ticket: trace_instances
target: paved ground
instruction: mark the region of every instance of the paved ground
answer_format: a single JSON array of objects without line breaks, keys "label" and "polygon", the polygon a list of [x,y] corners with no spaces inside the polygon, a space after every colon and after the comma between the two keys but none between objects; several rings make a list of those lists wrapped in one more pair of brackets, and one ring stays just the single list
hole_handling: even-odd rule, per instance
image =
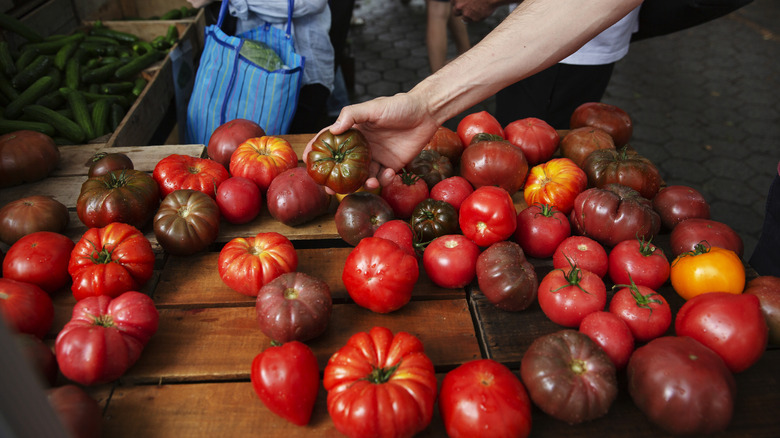
[{"label": "paved ground", "polygon": [[[758,238],[763,219],[765,198],[780,158],[780,3],[775,0],[755,0],[752,4],[726,17],[683,32],[634,43],[628,56],[618,63],[604,101],[620,106],[632,116],[635,128],[632,146],[658,164],[667,183],[689,185],[701,191],[711,204],[713,219],[727,223],[739,232],[745,243],[745,257],[749,258]],[[425,44],[425,0],[413,0],[406,6],[399,0],[358,0],[354,15],[365,20],[365,25],[351,28],[350,39],[355,65],[355,84],[352,101],[357,102],[408,90],[429,74]],[[484,22],[469,25],[472,42],[476,43],[506,15],[506,10],[500,10]],[[447,123],[452,128],[464,114],[483,109],[492,111],[494,104],[490,98]]]}]

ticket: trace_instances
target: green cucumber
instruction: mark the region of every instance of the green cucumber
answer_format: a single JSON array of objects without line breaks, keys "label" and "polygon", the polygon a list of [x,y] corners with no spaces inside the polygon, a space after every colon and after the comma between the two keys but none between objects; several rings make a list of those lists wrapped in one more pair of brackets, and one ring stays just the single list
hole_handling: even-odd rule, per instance
[{"label": "green cucumber", "polygon": [[43,122],[31,121],[14,120],[0,119],[0,134],[5,134],[21,130],[29,130],[41,132],[49,136],[53,136],[56,134],[56,130],[51,124]]},{"label": "green cucumber", "polygon": [[77,56],[72,56],[68,61],[66,65],[65,74],[65,86],[69,88],[75,89],[79,89],[81,83],[80,72],[81,68],[79,60]]},{"label": "green cucumber", "polygon": [[32,42],[38,42],[43,41],[43,37],[39,33],[17,19],[4,13],[0,13],[0,28],[10,31]]},{"label": "green cucumber", "polygon": [[46,107],[51,109],[56,110],[62,107],[66,102],[65,98],[62,95],[58,89],[49,92],[38,99],[35,103]]},{"label": "green cucumber", "polygon": [[81,78],[81,81],[88,84],[105,82],[111,78],[114,77],[119,68],[129,63],[128,58],[118,58],[117,60],[106,65],[95,68],[84,73]]},{"label": "green cucumber", "polygon": [[64,46],[72,42],[80,42],[85,38],[85,34],[79,32],[71,35],[53,40],[27,44],[22,48],[25,50],[33,50],[40,54],[47,54],[51,55],[55,54]]},{"label": "green cucumber", "polygon": [[19,92],[12,85],[10,81],[4,75],[0,74],[0,93],[7,97],[9,101],[16,99],[19,95]]},{"label": "green cucumber", "polygon": [[120,105],[116,103],[112,103],[110,107],[109,123],[112,132],[116,130],[119,126],[124,118],[126,113],[125,109]]},{"label": "green cucumber", "polygon": [[8,77],[13,77],[17,72],[16,66],[13,60],[8,43],[5,41],[0,41],[0,71]]},{"label": "green cucumber", "polygon": [[40,78],[26,89],[5,108],[4,114],[6,118],[14,119],[22,115],[24,107],[33,103],[46,94],[53,79],[47,75]]},{"label": "green cucumber", "polygon": [[54,60],[54,66],[61,70],[64,70],[68,60],[75,53],[79,46],[79,42],[71,42],[66,44],[59,49],[55,55]]},{"label": "green cucumber", "polygon": [[11,81],[12,85],[18,90],[26,89],[27,87],[44,75],[53,64],[53,61],[51,57],[46,55],[39,55],[28,65],[14,76]]},{"label": "green cucumber", "polygon": [[129,44],[135,43],[139,40],[138,36],[129,33],[113,30],[105,27],[101,26],[93,26],[90,31],[90,35],[96,36],[107,37],[115,40],[122,43]]},{"label": "green cucumber", "polygon": [[164,54],[155,50],[153,50],[138,57],[121,67],[117,69],[114,75],[116,79],[123,80],[128,79],[133,77],[165,56]]},{"label": "green cucumber", "polygon": [[94,128],[92,125],[92,118],[88,111],[86,99],[80,91],[64,87],[60,89],[60,91],[66,99],[73,114],[73,119],[83,130],[87,140],[90,140],[96,137]]},{"label": "green cucumber", "polygon": [[92,124],[94,127],[96,138],[105,135],[108,131],[108,124],[111,101],[110,99],[102,99],[97,101],[96,101],[92,110]]},{"label": "green cucumber", "polygon": [[28,105],[23,110],[25,114],[38,121],[48,123],[54,127],[56,131],[74,143],[79,144],[83,143],[85,139],[85,134],[81,127],[75,122],[53,110],[40,105]]},{"label": "green cucumber", "polygon": [[148,82],[144,77],[139,76],[134,80],[132,89],[131,90],[131,94],[137,97],[142,93],[146,86]]},{"label": "green cucumber", "polygon": [[124,81],[122,82],[111,82],[100,85],[100,93],[109,95],[114,94],[122,94],[133,91],[134,83],[129,81]]}]

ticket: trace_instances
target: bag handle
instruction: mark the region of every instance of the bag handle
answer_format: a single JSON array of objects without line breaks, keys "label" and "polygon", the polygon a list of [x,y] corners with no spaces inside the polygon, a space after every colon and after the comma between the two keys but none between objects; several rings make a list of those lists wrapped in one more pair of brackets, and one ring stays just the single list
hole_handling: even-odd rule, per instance
[{"label": "bag handle", "polygon": [[[294,4],[294,0],[288,0],[288,16],[286,30],[285,32],[287,37],[290,38],[292,29],[292,20]],[[228,8],[229,0],[222,0],[218,19],[216,23],[217,27],[221,28]]]}]

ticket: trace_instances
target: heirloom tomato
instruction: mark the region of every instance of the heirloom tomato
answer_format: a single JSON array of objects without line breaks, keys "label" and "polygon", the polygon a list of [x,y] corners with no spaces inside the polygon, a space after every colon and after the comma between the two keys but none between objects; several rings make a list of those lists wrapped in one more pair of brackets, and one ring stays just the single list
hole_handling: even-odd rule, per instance
[{"label": "heirloom tomato", "polygon": [[555,158],[531,168],[526,179],[523,194],[527,205],[542,204],[549,204],[565,214],[569,214],[573,207],[574,200],[587,186],[587,177],[584,171],[568,158]]},{"label": "heirloom tomato", "polygon": [[499,122],[490,114],[486,110],[466,115],[459,123],[457,127],[457,133],[463,145],[466,149],[471,145],[473,137],[478,134],[484,133],[491,134],[504,138],[504,131]]},{"label": "heirloom tomato", "polygon": [[47,231],[40,231],[24,236],[10,247],[2,262],[2,275],[6,278],[37,285],[46,292],[50,294],[63,288],[69,283],[68,264],[71,252],[75,245],[71,239],[61,234]]},{"label": "heirloom tomato", "polygon": [[513,235],[516,228],[517,215],[512,198],[507,191],[499,187],[491,186],[484,186],[477,189],[463,201],[459,210],[459,223],[462,233],[481,247],[486,247],[492,244],[506,239]]},{"label": "heirloom tomato", "polygon": [[420,177],[426,184],[429,190],[439,182],[454,175],[455,171],[449,158],[435,151],[429,150],[423,150],[407,165],[405,169]]},{"label": "heirloom tomato", "polygon": [[408,303],[411,298],[411,294],[419,276],[419,267],[416,257],[409,254],[393,241],[377,237],[366,237],[360,241],[347,257],[342,274],[342,280],[349,295],[356,304],[378,313],[388,313],[399,309]]},{"label": "heirloom tomato", "polygon": [[607,354],[592,340],[585,334],[569,329],[538,337],[523,355],[520,372],[522,381],[525,385],[534,404],[550,416],[571,424],[577,424],[604,416],[609,410],[618,393],[618,385],[615,366]]},{"label": "heirloom tomato", "polygon": [[516,229],[514,235],[514,239],[522,247],[524,252],[529,256],[537,258],[548,258],[552,256],[557,248],[563,240],[570,236],[571,232],[569,221],[566,215],[548,204],[534,204],[518,213]]},{"label": "heirloom tomato", "polygon": [[768,327],[762,313],[758,297],[748,294],[733,294],[722,292],[711,292],[693,297],[680,308],[675,319],[675,331],[678,336],[688,336],[700,342],[711,349],[721,357],[728,368],[735,373],[743,372],[760,359],[766,349],[768,340]]},{"label": "heirloom tomato", "polygon": [[672,314],[670,306],[664,297],[650,288],[632,283],[615,286],[619,288],[610,301],[609,311],[617,316],[626,323],[635,339],[640,342],[646,342],[665,334],[672,322]]},{"label": "heirloom tomato", "polygon": [[476,274],[477,259],[480,254],[480,248],[472,241],[461,234],[449,234],[435,238],[426,247],[423,253],[423,265],[428,276],[436,285],[446,288],[461,288],[471,283]]},{"label": "heirloom tomato", "polygon": [[512,144],[522,150],[529,164],[533,166],[549,160],[557,149],[560,141],[560,136],[556,130],[546,122],[538,118],[530,117],[511,122],[504,128],[505,138]]},{"label": "heirloom tomato", "polygon": [[467,362],[447,373],[443,380],[439,397],[439,408],[448,436],[466,438],[479,437],[504,438],[523,438],[530,434],[532,424],[531,403],[523,383],[509,368],[499,362],[489,359],[480,359]]},{"label": "heirloom tomato", "polygon": [[649,159],[640,155],[635,150],[629,150],[627,146],[623,146],[618,150],[609,148],[597,150],[588,155],[581,165],[587,175],[588,184],[593,187],[603,187],[608,184],[613,183],[621,184],[632,188],[645,198],[652,200],[658,192],[663,182],[658,169]]},{"label": "heirloom tomato", "polygon": [[66,206],[52,197],[46,196],[33,195],[12,201],[0,208],[0,240],[10,246],[25,235],[39,231],[48,231],[61,233],[66,229],[70,219],[68,211]]},{"label": "heirloom tomato", "polygon": [[163,199],[153,221],[154,233],[158,241],[166,252],[176,255],[190,255],[205,249],[216,240],[219,233],[220,210],[215,200],[204,193],[196,190],[182,189],[173,191]]},{"label": "heirloom tomato", "polygon": [[672,230],[681,222],[687,219],[693,218],[710,219],[710,208],[709,204],[701,193],[692,187],[680,185],[673,185],[662,188],[652,200],[654,210],[659,214],[663,226],[668,230]]},{"label": "heirloom tomato", "polygon": [[634,338],[630,329],[623,320],[613,313],[605,311],[597,311],[589,314],[583,319],[579,327],[579,331],[585,334],[598,344],[610,358],[618,371],[625,368],[634,350]]},{"label": "heirloom tomato", "polygon": [[576,165],[581,167],[586,158],[593,152],[600,149],[615,149],[615,144],[611,136],[606,132],[598,128],[586,127],[571,129],[561,140],[559,146],[562,157],[571,159]]},{"label": "heirloom tomato", "polygon": [[676,256],[686,252],[694,251],[696,247],[699,243],[705,242],[710,246],[718,247],[730,250],[735,252],[737,256],[742,257],[744,249],[743,241],[738,233],[732,228],[726,224],[715,220],[698,218],[691,218],[680,222],[672,231],[670,238],[670,243],[672,250],[672,254]]},{"label": "heirloom tomato", "polygon": [[577,107],[572,114],[570,121],[570,128],[574,129],[582,127],[595,127],[603,130],[611,136],[618,147],[628,143],[633,133],[633,125],[630,116],[622,109],[614,105],[600,102],[586,102]]},{"label": "heirloom tomato", "polygon": [[54,307],[50,296],[38,286],[6,278],[0,278],[0,311],[6,324],[16,332],[29,334],[41,338],[47,334],[52,325],[54,317]]},{"label": "heirloom tomato", "polygon": [[432,137],[424,147],[423,150],[430,150],[435,151],[442,155],[447,157],[453,165],[457,164],[465,147],[461,141],[457,133],[444,126],[439,126],[437,130]]},{"label": "heirloom tomato", "polygon": [[327,329],[332,309],[332,300],[329,286],[324,280],[302,272],[288,272],[279,276],[262,287],[258,294],[256,302],[256,314],[258,323],[262,332],[272,340],[281,343],[296,341],[304,342],[315,338],[320,335]]},{"label": "heirloom tomato", "polygon": [[0,136],[0,188],[10,187],[24,183],[37,181],[46,178],[60,163],[61,155],[56,143],[47,135],[36,131],[26,130],[20,130]]},{"label": "heirloom tomato", "polygon": [[263,202],[263,196],[258,186],[251,180],[247,178],[238,176],[233,176],[224,181],[218,186],[216,194],[216,201],[222,216],[229,222],[233,224],[241,224],[249,222],[256,218],[259,214],[262,208]]},{"label": "heirloom tomato", "polygon": [[191,189],[201,191],[213,198],[216,198],[216,190],[219,185],[231,176],[228,171],[220,164],[212,160],[184,155],[172,154],[158,162],[153,171],[153,177],[159,186],[160,194],[163,198],[173,191],[180,189]]},{"label": "heirloom tomato", "polygon": [[476,188],[484,186],[498,186],[504,189],[511,195],[521,189],[528,173],[528,163],[522,151],[503,139],[487,140],[479,141],[465,149],[461,157],[460,166],[460,175],[466,179]]},{"label": "heirloom tomato", "polygon": [[459,225],[458,222],[458,211],[450,204],[445,201],[440,201],[428,198],[418,204],[414,209],[410,218],[410,222],[416,241],[425,244],[440,236],[457,233]]},{"label": "heirloom tomato", "polygon": [[428,198],[429,192],[427,183],[417,175],[402,169],[402,171],[396,174],[390,183],[381,188],[380,196],[392,207],[395,217],[405,219],[410,217],[414,209],[419,203]]},{"label": "heirloom tomato", "polygon": [[437,392],[437,381],[433,364],[424,351],[423,345],[418,338],[406,332],[393,333],[385,327],[374,327],[368,332],[359,332],[351,336],[347,343],[331,356],[324,371],[323,384],[327,394],[327,408],[336,428],[342,433],[354,438],[375,437],[403,437],[412,436],[426,428],[432,419]]},{"label": "heirloom tomato", "polygon": [[584,236],[571,236],[564,239],[557,247],[553,255],[553,267],[556,269],[562,269],[570,267],[573,263],[582,269],[592,272],[602,278],[607,274],[609,265],[608,260],[608,255],[603,246],[594,240]]},{"label": "heirloom tomato", "polygon": [[584,318],[592,312],[604,310],[607,301],[606,286],[598,275],[574,265],[568,268],[558,268],[551,271],[541,280],[538,289],[538,299],[541,309],[548,318],[555,323],[565,327],[578,327]]},{"label": "heirloom tomato", "polygon": [[293,341],[277,346],[272,346],[259,353],[252,361],[250,377],[254,390],[262,402],[271,412],[299,426],[303,426],[309,423],[319,390],[319,369],[317,359],[312,351],[307,345],[297,341]]},{"label": "heirloom tomato", "polygon": [[665,336],[653,340],[637,349],[631,357],[627,368],[628,390],[632,399],[638,408],[655,424],[667,432],[677,435],[708,434],[725,430],[731,420],[736,392],[736,383],[733,375],[719,356],[693,338]]},{"label": "heirloom tomato", "polygon": [[145,345],[158,329],[159,314],[151,297],[139,292],[129,290],[114,298],[105,295],[88,297],[75,304],[71,319],[65,325],[58,335],[55,342],[55,352],[60,370],[66,378],[83,385],[92,385],[110,382],[122,376],[139,358]]},{"label": "heirloom tomato", "polygon": [[103,227],[113,222],[122,222],[140,229],[144,227],[154,215],[160,200],[160,196],[157,182],[145,172],[129,169],[108,172],[103,175],[87,179],[82,185],[76,204],[78,217],[89,228]]},{"label": "heirloom tomato", "polygon": [[298,255],[292,243],[287,237],[275,232],[260,232],[255,237],[239,238],[234,238],[225,245],[220,252],[218,260],[218,272],[223,282],[232,289],[244,295],[256,297],[263,286],[284,273],[296,271],[298,264]]},{"label": "heirloom tomato", "polygon": [[87,297],[104,295],[115,297],[125,292],[142,288],[153,274],[155,256],[149,241],[138,229],[123,223],[113,223],[101,228],[90,228],[76,244],[71,254],[68,266],[68,271],[72,278],[72,292],[77,301]]},{"label": "heirloom tomato", "polygon": [[209,158],[217,162],[226,168],[229,168],[231,157],[240,144],[251,138],[257,138],[265,136],[266,134],[262,127],[254,121],[239,118],[226,122],[215,129],[208,140],[207,151]]},{"label": "heirloom tomato", "polygon": [[311,149],[306,157],[308,174],[318,183],[327,187],[337,194],[344,194],[354,192],[363,186],[369,175],[369,166],[371,162],[371,151],[363,134],[355,129],[350,129],[341,134],[335,135],[328,130],[321,132],[312,143]]},{"label": "heirloom tomato", "polygon": [[264,194],[267,190],[273,179],[286,170],[298,167],[298,156],[288,141],[280,137],[268,136],[255,138],[251,138],[240,144],[232,154],[230,160],[229,169],[231,175],[245,177],[255,182]]},{"label": "heirloom tomato", "polygon": [[629,239],[621,242],[614,246],[608,255],[609,267],[608,272],[613,284],[625,284],[634,283],[641,286],[645,286],[653,290],[657,290],[669,279],[670,271],[670,264],[662,249],[643,239]]},{"label": "heirloom tomato", "polygon": [[372,236],[379,226],[395,218],[392,207],[380,196],[371,192],[360,191],[350,194],[342,199],[335,213],[334,219],[337,231],[342,239],[352,246],[356,246],[362,238]]},{"label": "heirloom tomato", "polygon": [[430,191],[429,196],[433,199],[446,201],[458,210],[464,199],[474,191],[473,186],[465,178],[456,175],[445,179],[436,184]]},{"label": "heirloom tomato", "polygon": [[713,292],[727,292],[733,294],[741,294],[745,285],[745,271],[743,263],[734,251],[717,247],[711,247],[704,243],[699,243],[692,252],[683,253],[677,256],[671,264],[671,270],[670,277],[673,288],[681,297],[687,300],[701,294]]},{"label": "heirloom tomato", "polygon": [[51,388],[46,391],[47,399],[70,436],[77,438],[101,438],[102,434],[102,407],[82,388],[73,384],[66,384],[58,387]]},{"label": "heirloom tomato", "polygon": [[287,170],[278,175],[271,183],[266,194],[267,208],[273,218],[289,226],[297,226],[312,221],[328,212],[331,204],[331,197],[326,191],[324,187],[316,183],[308,174],[304,167],[296,167]]},{"label": "heirloom tomato", "polygon": [[538,279],[533,266],[525,257],[522,249],[518,244],[508,241],[501,241],[491,245],[480,254],[476,262],[476,273],[480,292],[494,305],[498,308],[507,311],[520,311],[529,307],[537,297]]},{"label": "heirloom tomato", "polygon": [[780,277],[770,276],[759,276],[749,281],[746,286],[744,294],[749,294],[756,295],[759,299],[761,305],[761,309],[769,328],[769,343],[776,345],[780,345]]},{"label": "heirloom tomato", "polygon": [[90,178],[102,175],[115,170],[134,169],[134,165],[131,159],[124,153],[115,153],[99,152],[92,156],[87,163],[89,167],[87,175]]},{"label": "heirloom tomato", "polygon": [[[29,364],[32,365],[34,371],[44,385],[50,387],[56,384],[58,372],[58,368],[55,355],[50,346],[45,343],[42,339],[34,335],[27,333],[16,332],[13,337],[25,358],[29,360]],[[0,309],[0,316],[4,312]]]},{"label": "heirloom tomato", "polygon": [[417,251],[418,246],[416,241],[410,224],[404,220],[394,219],[386,222],[379,226],[373,234],[373,237],[381,237],[392,241],[399,245],[403,250],[409,254],[419,258],[419,254]]}]

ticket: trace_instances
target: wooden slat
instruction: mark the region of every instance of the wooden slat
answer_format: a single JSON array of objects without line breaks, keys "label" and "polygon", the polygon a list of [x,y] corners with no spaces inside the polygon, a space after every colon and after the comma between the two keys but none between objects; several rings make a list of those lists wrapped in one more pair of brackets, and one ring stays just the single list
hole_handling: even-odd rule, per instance
[{"label": "wooden slat", "polygon": [[161,145],[152,147],[144,146],[131,146],[109,147],[104,144],[87,144],[89,145],[66,146],[60,146],[61,161],[57,169],[53,171],[51,176],[86,176],[89,168],[85,163],[95,154],[99,152],[114,153],[125,153],[133,163],[134,169],[151,173],[158,162],[162,159],[172,154],[176,154],[200,157],[206,149],[203,145]]}]

